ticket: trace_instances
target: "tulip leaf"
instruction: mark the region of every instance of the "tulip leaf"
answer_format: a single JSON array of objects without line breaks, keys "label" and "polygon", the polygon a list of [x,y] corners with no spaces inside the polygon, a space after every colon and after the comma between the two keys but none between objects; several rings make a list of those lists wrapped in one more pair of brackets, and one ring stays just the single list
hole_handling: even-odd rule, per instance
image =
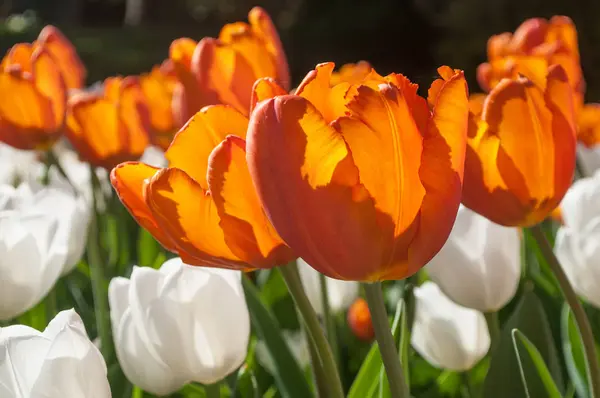
[{"label": "tulip leaf", "polygon": [[146,266],[150,267],[154,265],[156,259],[159,255],[161,251],[159,244],[149,232],[142,228],[141,227],[139,234],[137,245],[137,250],[138,256],[137,261],[137,265],[142,266]]},{"label": "tulip leaf", "polygon": [[242,280],[247,303],[249,309],[252,326],[258,338],[264,341],[267,348],[273,360],[277,370],[273,376],[277,385],[283,396],[292,398],[296,397],[298,398],[309,397],[313,395],[302,370],[296,361],[287,344],[283,338],[281,330],[274,316],[261,300],[259,291],[245,275]]},{"label": "tulip leaf", "polygon": [[233,398],[259,398],[260,396],[258,389],[258,384],[255,376],[250,368],[246,366],[242,366],[238,372],[237,379],[235,385],[234,393]]},{"label": "tulip leaf", "polygon": [[583,346],[578,329],[575,323],[570,309],[567,303],[564,303],[561,315],[561,327],[562,347],[563,355],[565,359],[567,373],[576,392],[578,397],[583,398],[589,397],[584,351]]},{"label": "tulip leaf", "polygon": [[[493,350],[488,373],[483,385],[483,396],[487,398],[527,398],[528,396],[521,381],[521,374],[517,357],[513,348],[512,330],[517,329],[529,338],[532,344],[539,349],[539,353],[559,391],[562,393],[563,385],[561,370],[556,348],[552,336],[549,323],[541,303],[533,291],[525,291],[519,303],[503,327],[499,340]],[[530,397],[546,397],[547,390],[533,365],[523,367]]]},{"label": "tulip leaf", "polygon": [[[381,355],[377,342],[372,345],[348,393],[347,398],[366,398],[382,396],[384,397],[389,396],[389,387],[383,366]],[[392,324],[392,331],[396,341],[400,328],[400,321],[403,310],[403,301],[398,301],[397,308]],[[387,393],[385,390],[387,385]]]},{"label": "tulip leaf", "polygon": [[[532,382],[532,377],[526,378],[525,375],[525,367],[533,365],[534,366],[538,376],[545,388],[546,392],[545,397],[552,398],[561,398],[562,396],[551,375],[539,351],[525,335],[517,329],[513,329],[512,332],[513,346],[517,359],[523,385],[527,395],[530,396],[528,385]],[[524,354],[527,354],[530,360],[526,362]]]}]

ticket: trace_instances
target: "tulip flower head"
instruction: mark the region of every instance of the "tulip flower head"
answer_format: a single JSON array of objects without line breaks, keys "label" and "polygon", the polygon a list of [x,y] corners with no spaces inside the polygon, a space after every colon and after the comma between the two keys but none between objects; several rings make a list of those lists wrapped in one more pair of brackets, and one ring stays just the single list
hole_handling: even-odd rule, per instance
[{"label": "tulip flower head", "polygon": [[580,110],[577,117],[578,133],[578,140],[587,148],[591,149],[600,145],[600,104],[593,103],[584,105]]},{"label": "tulip flower head", "polygon": [[285,264],[294,258],[290,250],[283,242],[268,220],[260,204],[252,183],[246,162],[246,134],[248,119],[232,107],[223,105],[216,105],[203,108],[182,128],[165,154],[170,167],[160,169],[138,162],[125,163],[114,168],[111,174],[111,181],[120,199],[139,223],[145,228],[166,248],[178,254],[186,264],[237,269],[268,268]]},{"label": "tulip flower head", "polygon": [[411,345],[430,364],[437,367],[454,371],[465,371],[470,369],[486,355],[490,347],[491,341],[484,315],[480,312],[456,304],[443,294],[439,287],[433,282],[426,282],[414,290],[415,300],[415,316],[411,336]]},{"label": "tulip flower head", "polygon": [[453,301],[463,306],[485,312],[497,311],[506,305],[514,296],[517,290],[521,274],[520,257],[520,238],[518,229],[513,227],[505,227],[494,223],[461,205],[451,233],[445,245],[429,263],[426,268],[428,275],[442,290]]},{"label": "tulip flower head", "polygon": [[28,150],[36,149],[43,150],[47,149],[59,138],[64,122],[67,97],[65,84],[60,69],[47,48],[43,46],[36,46],[26,43],[19,43],[12,47],[5,56],[0,65],[0,91],[5,93],[5,99],[0,102],[0,141],[19,149]]},{"label": "tulip flower head", "polygon": [[576,181],[566,194],[561,204],[561,212],[564,223],[557,232],[554,250],[568,278],[577,294],[596,307],[600,308],[600,292],[598,288],[600,280],[600,172],[596,171],[593,176]]},{"label": "tulip flower head", "polygon": [[85,67],[80,59],[74,46],[62,33],[59,29],[51,25],[47,25],[41,31],[36,42],[34,42],[34,46],[40,46],[46,48],[56,63],[64,80],[67,89],[79,89],[84,87],[87,72]]},{"label": "tulip flower head", "polygon": [[[331,87],[332,64],[322,64],[307,76],[294,95],[280,95],[258,103],[251,116],[248,138],[247,158],[251,176],[265,210],[278,233],[294,252],[321,273],[336,279],[366,281],[404,278],[413,274],[428,262],[443,245],[449,234],[460,202],[468,117],[467,86],[462,72],[443,67],[439,69],[443,78],[435,81],[430,89],[428,100],[417,95],[417,87],[402,75],[394,74],[384,77],[372,73],[373,78],[355,86],[345,82]],[[326,68],[331,72],[323,77]]]},{"label": "tulip flower head", "polygon": [[[360,287],[359,283],[354,281],[343,281],[325,277],[326,282],[329,308],[334,313],[339,313],[345,311],[355,300],[358,296]],[[306,294],[317,314],[323,315],[323,306],[321,286],[319,273],[302,259],[297,260],[299,274]]]},{"label": "tulip flower head", "polygon": [[370,341],[374,339],[375,334],[370,311],[367,302],[362,298],[357,298],[350,307],[347,314],[347,321],[350,328],[354,335],[358,338],[365,341]]},{"label": "tulip flower head", "polygon": [[554,16],[549,21],[541,18],[532,18],[522,23],[513,34],[508,33],[492,36],[488,42],[488,63],[481,64],[477,70],[478,81],[483,90],[490,91],[504,78],[514,78],[521,74],[525,74],[535,81],[535,75],[543,80],[545,76],[545,72],[550,65],[557,64],[562,66],[575,93],[583,94],[585,87],[581,68],[576,29],[571,19],[565,16]]},{"label": "tulip flower head", "polygon": [[137,78],[131,77],[113,77],[105,80],[102,90],[80,91],[69,97],[66,130],[66,136],[82,158],[92,165],[109,169],[121,162],[138,159],[143,153],[149,142],[149,136],[150,124],[148,110],[144,102],[144,98]]},{"label": "tulip flower head", "polygon": [[0,365],[0,397],[26,398],[33,397],[56,398],[76,397],[97,398],[111,398],[111,391],[107,376],[107,368],[103,357],[88,337],[83,322],[77,313],[73,309],[62,311],[51,321],[43,332],[24,325],[16,325],[0,328],[0,351],[2,358]]},{"label": "tulip flower head", "polygon": [[472,98],[469,128],[469,137],[465,163],[465,178],[463,194],[463,204],[494,222],[506,226],[531,226],[545,219],[560,202],[570,185],[574,174],[576,147],[576,131],[572,101],[572,92],[563,68],[556,65],[549,68],[544,84],[540,86],[528,78],[506,79],[496,86],[484,100],[481,96]]},{"label": "tulip flower head", "polygon": [[166,60],[162,65],[153,67],[150,73],[141,75],[139,80],[141,89],[144,95],[146,104],[149,110],[151,130],[151,139],[154,144],[165,150],[168,148],[177,129],[175,118],[173,111],[173,98],[177,82],[175,71],[173,64],[170,60]]},{"label": "tulip flower head", "polygon": [[186,38],[173,41],[170,50],[170,59],[174,62],[176,72],[183,88],[176,98],[180,112],[184,121],[204,106],[214,104],[228,104],[247,116],[250,109],[250,95],[254,83],[258,78],[269,77],[274,79],[287,91],[290,87],[290,77],[285,53],[274,24],[268,14],[261,7],[255,7],[248,14],[249,23],[238,22],[225,25],[221,30],[218,39],[204,38],[198,43]]},{"label": "tulip flower head", "polygon": [[241,282],[241,273],[237,271],[191,267],[183,263],[180,258],[174,258],[164,263],[159,270],[135,267],[129,279],[121,277],[114,278],[109,285],[110,312],[117,356],[125,374],[131,382],[145,390],[158,395],[167,395],[173,393],[191,381],[207,384],[218,382],[239,367],[246,357],[250,333],[250,321]]}]

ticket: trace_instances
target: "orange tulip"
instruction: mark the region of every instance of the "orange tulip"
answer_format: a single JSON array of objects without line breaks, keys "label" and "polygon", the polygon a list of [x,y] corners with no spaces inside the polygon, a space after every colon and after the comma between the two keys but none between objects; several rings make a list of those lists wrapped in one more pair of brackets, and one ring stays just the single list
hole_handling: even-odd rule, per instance
[{"label": "orange tulip", "polygon": [[34,46],[40,46],[45,47],[54,59],[63,77],[67,89],[83,88],[87,72],[74,47],[70,41],[54,26],[46,25],[40,33],[36,42],[34,42]]},{"label": "orange tulip", "polygon": [[358,84],[365,80],[372,71],[373,69],[369,63],[365,61],[360,61],[354,64],[355,63],[344,64],[337,72],[333,72],[331,78],[331,85],[334,86],[340,83],[345,82],[352,84]]},{"label": "orange tulip", "polygon": [[59,137],[63,126],[66,104],[66,88],[59,69],[49,52],[44,46],[34,46],[24,43],[20,43],[11,48],[0,64],[0,91],[5,95],[0,102],[0,140],[16,148],[28,150],[35,149],[48,149]]},{"label": "orange tulip", "polygon": [[593,103],[584,105],[580,110],[577,117],[578,131],[578,139],[587,147],[591,148],[600,144],[600,104]]},{"label": "orange tulip", "polygon": [[361,340],[368,341],[372,341],[375,335],[370,312],[367,302],[362,298],[358,298],[350,307],[347,314],[347,321],[350,328],[354,335]]},{"label": "orange tulip", "polygon": [[146,229],[167,249],[177,253],[187,264],[244,270],[259,268],[269,268],[289,262],[293,257],[291,252],[268,221],[254,190],[246,162],[245,141],[248,119],[232,107],[219,105],[202,108],[177,134],[166,153],[169,164],[169,168],[159,169],[137,162],[123,163],[112,170],[111,181],[118,195],[135,219]]},{"label": "orange tulip", "polygon": [[139,158],[149,143],[149,137],[148,133],[150,125],[148,113],[138,79],[134,77],[113,77],[105,80],[102,90],[77,92],[70,97],[68,103],[66,130],[66,135],[81,157],[93,165],[109,169],[122,162]]},{"label": "orange tulip", "polygon": [[494,87],[504,78],[515,78],[520,74],[524,74],[537,83],[536,79],[544,80],[548,65],[558,64],[563,67],[575,92],[583,94],[585,86],[581,68],[576,29],[571,19],[565,16],[555,16],[548,21],[541,18],[535,18],[527,20],[516,30],[514,34],[508,33],[492,36],[488,42],[488,63],[483,63],[478,67],[477,76],[480,85],[485,91],[489,91]]},{"label": "orange tulip", "polygon": [[479,96],[472,99],[468,146],[465,163],[465,177],[463,193],[463,204],[499,224],[510,226],[530,226],[542,221],[557,207],[572,181],[575,165],[576,133],[572,91],[566,73],[560,65],[550,67],[541,87],[526,77],[502,80],[487,97]]},{"label": "orange tulip", "polygon": [[149,110],[151,129],[151,139],[154,144],[166,150],[170,144],[177,129],[172,107],[173,97],[177,81],[172,62],[168,60],[161,65],[154,67],[151,72],[140,76],[140,85],[146,100],[146,104]]},{"label": "orange tulip", "polygon": [[[369,281],[404,278],[413,274],[428,262],[444,244],[452,227],[461,198],[464,156],[467,136],[468,110],[467,86],[462,72],[443,67],[438,70],[443,77],[433,83],[427,100],[417,95],[417,86],[401,75],[393,74],[380,79],[347,88],[346,116],[339,117],[330,124],[321,110],[333,108],[315,103],[324,98],[316,94],[314,103],[300,96],[308,93],[307,85],[297,90],[300,95],[282,95],[260,102],[252,112],[248,134],[248,166],[261,201],[272,223],[285,242],[303,259],[321,273],[337,279]],[[318,84],[318,70],[309,74],[314,84]],[[328,90],[331,83],[328,79],[322,90]],[[335,92],[338,85],[329,90]]]},{"label": "orange tulip", "polygon": [[224,25],[217,39],[205,38],[196,44],[192,39],[178,39],[171,44],[170,57],[175,64],[177,75],[184,89],[175,97],[183,119],[192,115],[202,107],[211,104],[229,104],[245,115],[249,114],[250,104],[250,95],[254,82],[261,77],[272,77],[287,91],[290,85],[290,79],[286,57],[274,24],[263,8],[255,7],[247,14],[250,24],[239,22]]}]

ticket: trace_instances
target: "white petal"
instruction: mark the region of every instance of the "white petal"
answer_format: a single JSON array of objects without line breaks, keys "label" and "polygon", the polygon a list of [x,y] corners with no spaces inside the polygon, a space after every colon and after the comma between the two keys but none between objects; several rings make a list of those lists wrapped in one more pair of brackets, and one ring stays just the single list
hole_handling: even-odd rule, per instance
[{"label": "white petal", "polygon": [[432,365],[455,371],[464,371],[470,369],[482,358],[486,355],[490,345],[490,338],[485,319],[483,313],[457,305],[444,295],[437,285],[432,282],[427,282],[415,289],[416,307],[415,319],[411,339],[411,343],[414,349]]},{"label": "white petal", "polygon": [[163,150],[155,146],[148,146],[145,150],[141,157],[139,161],[147,164],[154,167],[163,168],[168,166],[168,162],[166,158]]},{"label": "white petal", "polygon": [[129,307],[129,291],[130,283],[129,279],[122,277],[115,277],[110,281],[108,289],[108,294],[110,310],[110,314],[113,330],[116,331],[115,327],[118,326],[125,312]]}]

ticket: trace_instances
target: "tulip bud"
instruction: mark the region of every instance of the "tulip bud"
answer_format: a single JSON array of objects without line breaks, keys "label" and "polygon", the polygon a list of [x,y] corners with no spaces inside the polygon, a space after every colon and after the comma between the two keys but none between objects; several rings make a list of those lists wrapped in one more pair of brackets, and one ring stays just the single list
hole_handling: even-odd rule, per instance
[{"label": "tulip bud", "polygon": [[[344,311],[349,307],[359,294],[359,283],[354,281],[343,281],[325,277],[327,289],[329,307],[332,312],[336,313]],[[314,309],[319,315],[323,315],[323,307],[321,291],[321,285],[318,271],[314,270],[310,265],[300,258],[297,262],[300,276],[305,291]]]},{"label": "tulip bud", "polygon": [[471,369],[475,364],[485,356],[489,349],[491,341],[485,318],[481,312],[457,305],[446,296],[434,282],[426,282],[414,290],[416,302],[415,315],[411,338],[411,344],[418,353],[433,366],[455,371],[463,371]]},{"label": "tulip bud", "polygon": [[502,226],[494,223],[461,205],[449,238],[438,254],[431,260],[426,269],[431,279],[438,284],[442,291],[455,302],[463,306],[485,312],[498,311],[515,295],[520,277],[520,236],[516,228]]},{"label": "tulip bud", "polygon": [[348,310],[347,319],[348,324],[354,335],[358,338],[365,341],[371,341],[375,335],[370,312],[367,302],[361,298],[357,298]]},{"label": "tulip bud", "polygon": [[595,306],[600,308],[600,292],[598,288],[600,281],[600,269],[598,261],[600,254],[600,171],[597,171],[593,176],[576,181],[566,194],[561,204],[561,213],[564,223],[557,232],[555,244],[555,252],[576,293]]},{"label": "tulip bud", "polygon": [[2,357],[0,364],[0,397],[33,397],[56,398],[75,397],[98,398],[111,398],[111,393],[108,381],[106,364],[101,354],[88,338],[83,322],[77,313],[73,309],[60,312],[48,325],[43,333],[22,324],[0,328],[0,350]]},{"label": "tulip bud", "polygon": [[[2,285],[0,292],[0,319],[5,320],[19,315],[36,305],[51,289],[65,268],[66,260],[69,255],[69,241],[66,232],[69,226],[61,223],[63,218],[72,219],[68,209],[71,204],[69,195],[54,189],[45,189],[33,194],[29,185],[23,184],[17,189],[6,185],[0,186],[0,259],[0,278]],[[51,212],[46,209],[44,203],[57,205]]]},{"label": "tulip bud", "polygon": [[241,365],[246,356],[250,332],[249,315],[241,283],[241,273],[236,271],[193,267],[184,264],[179,257],[164,263],[159,270],[135,267],[129,279],[118,277],[111,281],[109,287],[110,312],[117,355],[124,373],[131,382],[145,390],[158,395],[166,395],[174,392],[191,381],[207,384],[218,382]]}]

